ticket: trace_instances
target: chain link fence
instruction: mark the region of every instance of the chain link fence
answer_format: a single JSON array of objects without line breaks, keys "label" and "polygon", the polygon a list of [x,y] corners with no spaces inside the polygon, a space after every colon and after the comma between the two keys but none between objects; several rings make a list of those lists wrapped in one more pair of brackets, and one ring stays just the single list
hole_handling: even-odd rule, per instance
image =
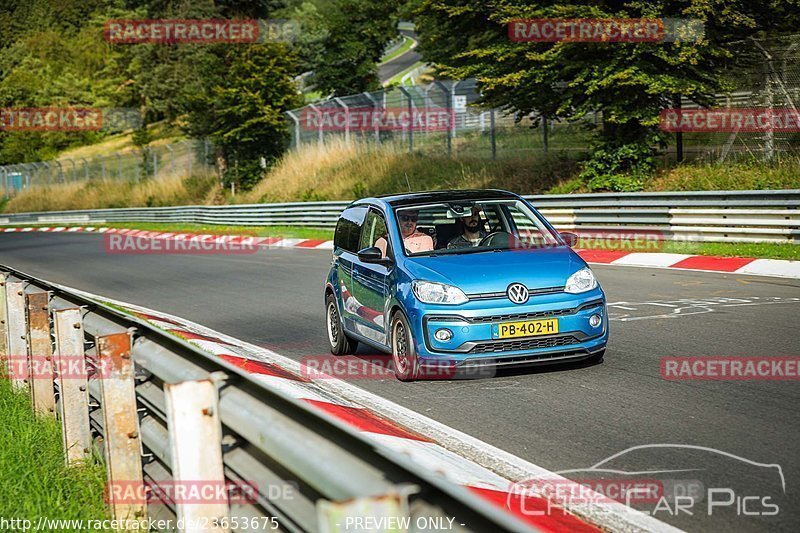
[{"label": "chain link fence", "polygon": [[[295,149],[311,143],[325,143],[333,140],[358,141],[390,146],[410,152],[496,158],[525,156],[548,151],[584,153],[589,151],[592,138],[602,124],[602,113],[590,114],[577,122],[549,120],[541,116],[531,115],[523,117],[497,109],[482,108],[474,105],[481,97],[475,80],[438,81],[428,84],[395,87],[332,99],[286,112],[287,124],[291,132],[291,146]],[[800,35],[772,39],[740,41],[732,45],[733,60],[726,68],[729,79],[734,80],[736,87],[731,93],[717,96],[715,108],[736,108],[797,110],[800,103]],[[727,131],[668,134],[668,147],[661,151],[665,166],[684,159],[720,162],[744,157],[766,159],[800,153],[800,133]],[[697,109],[699,104],[683,98],[679,107],[683,109]],[[427,116],[436,113],[446,115],[446,122],[426,120]]]},{"label": "chain link fence", "polygon": [[[796,113],[800,108],[800,35],[766,39],[751,39],[732,43],[730,50],[734,59],[728,67],[729,77],[735,84],[735,89],[729,94],[719,96],[717,104],[720,108],[737,109],[773,110],[778,111],[791,110]],[[774,131],[770,129],[756,132],[733,129],[729,131],[694,133],[683,133],[683,149],[686,157],[721,162],[745,158],[754,158],[767,160],[786,155],[800,155],[800,132]],[[681,107],[687,109],[699,108],[698,104],[683,98]],[[671,145],[670,154],[677,156],[677,145]]]},{"label": "chain link fence", "polygon": [[207,176],[215,172],[213,145],[207,140],[194,139],[175,143],[151,146],[140,149],[121,151],[106,155],[65,157],[55,160],[0,166],[0,184],[6,197],[31,187],[73,183],[94,180],[141,181],[147,179],[162,179],[168,177],[183,177],[195,175]]},{"label": "chain link fence", "polygon": [[296,149],[311,143],[324,143],[335,140],[350,142],[358,141],[393,146],[399,150],[424,153],[466,154],[482,157],[515,157],[530,152],[554,150],[585,151],[592,132],[600,123],[600,117],[593,115],[577,123],[547,121],[542,117],[530,117],[535,120],[518,120],[519,116],[496,109],[479,108],[474,105],[480,96],[475,79],[458,80],[438,80],[428,84],[395,87],[332,99],[288,111],[286,116],[291,135],[291,146]]}]

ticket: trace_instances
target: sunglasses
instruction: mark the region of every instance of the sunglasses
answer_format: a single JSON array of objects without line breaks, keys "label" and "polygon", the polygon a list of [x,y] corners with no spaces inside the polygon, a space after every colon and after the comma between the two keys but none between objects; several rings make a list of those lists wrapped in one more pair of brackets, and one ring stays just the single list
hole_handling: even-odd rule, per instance
[{"label": "sunglasses", "polygon": [[399,215],[398,219],[402,222],[416,221],[418,220],[418,216],[416,215]]}]

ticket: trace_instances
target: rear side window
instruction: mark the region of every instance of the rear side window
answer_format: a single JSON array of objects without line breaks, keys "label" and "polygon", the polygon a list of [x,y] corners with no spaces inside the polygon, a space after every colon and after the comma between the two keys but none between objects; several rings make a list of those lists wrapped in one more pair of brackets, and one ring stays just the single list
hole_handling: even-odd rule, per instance
[{"label": "rear side window", "polygon": [[357,253],[362,226],[367,212],[367,207],[352,207],[345,210],[340,217],[336,227],[334,238],[334,246],[350,252]]}]

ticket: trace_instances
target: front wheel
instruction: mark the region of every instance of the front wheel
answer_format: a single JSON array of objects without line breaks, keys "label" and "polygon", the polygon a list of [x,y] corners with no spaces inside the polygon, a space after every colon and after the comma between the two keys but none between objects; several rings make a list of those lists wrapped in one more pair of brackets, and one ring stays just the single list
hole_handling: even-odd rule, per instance
[{"label": "front wheel", "polygon": [[417,377],[419,365],[413,337],[413,333],[403,313],[398,311],[393,316],[391,323],[392,357],[395,369],[396,378],[401,381],[412,381]]},{"label": "front wheel", "polygon": [[358,343],[348,337],[343,330],[335,298],[333,294],[329,294],[326,299],[326,316],[327,330],[330,348],[331,353],[335,355],[345,355],[355,353]]}]

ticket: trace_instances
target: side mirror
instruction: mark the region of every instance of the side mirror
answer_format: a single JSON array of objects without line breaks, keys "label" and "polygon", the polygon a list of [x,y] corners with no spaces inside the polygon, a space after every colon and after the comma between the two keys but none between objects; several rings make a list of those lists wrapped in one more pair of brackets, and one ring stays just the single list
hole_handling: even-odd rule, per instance
[{"label": "side mirror", "polygon": [[359,260],[365,263],[372,263],[383,264],[387,265],[391,263],[391,260],[383,256],[381,249],[375,246],[370,247],[358,251],[357,255]]},{"label": "side mirror", "polygon": [[560,235],[567,245],[571,247],[575,246],[578,242],[578,235],[574,233],[568,232],[560,232]]}]

